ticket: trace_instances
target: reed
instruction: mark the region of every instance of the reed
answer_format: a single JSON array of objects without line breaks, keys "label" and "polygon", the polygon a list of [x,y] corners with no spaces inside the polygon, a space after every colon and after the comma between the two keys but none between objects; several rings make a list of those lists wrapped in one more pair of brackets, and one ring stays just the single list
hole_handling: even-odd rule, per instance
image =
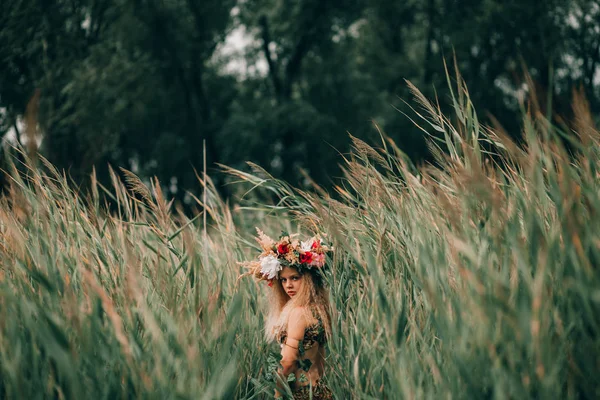
[{"label": "reed", "polygon": [[132,173],[113,174],[111,189],[94,181],[89,195],[76,192],[65,177],[46,162],[45,172],[32,168],[25,174],[12,168],[10,190],[0,201],[0,393],[7,398],[206,398],[270,398],[273,386],[266,380],[267,357],[276,347],[263,341],[264,286],[247,279],[237,280],[240,270],[235,261],[254,256],[252,237],[255,224],[274,236],[282,229],[327,232],[336,248],[328,278],[334,312],[334,335],[329,344],[327,381],[339,398],[597,398],[600,394],[600,331],[600,138],[581,94],[573,96],[575,123],[569,128],[552,125],[534,104],[524,116],[523,145],[517,145],[500,129],[481,125],[460,75],[451,78],[453,115],[447,118],[413,86],[415,120],[429,136],[436,163],[418,168],[385,135],[377,148],[353,138],[353,152],[343,160],[345,178],[332,196],[320,188],[305,192],[275,179],[256,165],[252,174],[223,167],[256,191],[264,190],[278,198],[274,204],[248,204],[231,210],[208,179],[199,179],[206,190],[205,200],[196,199],[210,220],[205,240],[201,215],[187,217],[164,198],[158,181],[146,186]]}]

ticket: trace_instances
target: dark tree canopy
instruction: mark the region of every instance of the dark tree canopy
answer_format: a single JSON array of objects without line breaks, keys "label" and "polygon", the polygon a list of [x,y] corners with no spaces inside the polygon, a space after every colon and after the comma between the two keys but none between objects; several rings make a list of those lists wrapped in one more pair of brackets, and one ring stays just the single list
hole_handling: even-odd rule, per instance
[{"label": "dark tree canopy", "polygon": [[[398,109],[409,112],[401,99],[410,100],[405,80],[409,80],[430,96],[438,96],[442,106],[447,105],[446,78],[442,59],[451,61],[454,55],[479,110],[491,114],[514,135],[519,134],[519,97],[535,90],[548,108],[569,119],[571,92],[582,86],[596,116],[600,110],[600,7],[595,0],[502,1],[410,0],[400,2],[377,0],[330,1],[231,0],[6,0],[0,3],[0,135],[8,142],[41,143],[37,151],[70,173],[76,183],[83,184],[95,165],[101,179],[108,179],[106,164],[121,166],[146,177],[155,175],[181,200],[186,190],[199,192],[194,170],[202,170],[202,144],[206,140],[211,175],[219,163],[241,168],[249,159],[294,184],[303,184],[301,168],[326,187],[338,176],[339,152],[348,151],[348,133],[369,141],[378,140],[374,122],[417,162],[429,158],[423,135]],[[226,50],[241,31],[246,44],[240,53],[228,56]],[[524,70],[530,73],[536,87],[529,87],[524,80]],[[32,112],[37,123],[22,124]]]}]

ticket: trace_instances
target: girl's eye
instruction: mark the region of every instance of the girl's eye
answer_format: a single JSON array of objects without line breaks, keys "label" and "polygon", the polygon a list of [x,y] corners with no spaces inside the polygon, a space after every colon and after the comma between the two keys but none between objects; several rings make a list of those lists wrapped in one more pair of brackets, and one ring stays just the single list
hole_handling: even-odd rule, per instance
[{"label": "girl's eye", "polygon": [[300,277],[293,277],[292,280],[297,281],[299,278]]}]

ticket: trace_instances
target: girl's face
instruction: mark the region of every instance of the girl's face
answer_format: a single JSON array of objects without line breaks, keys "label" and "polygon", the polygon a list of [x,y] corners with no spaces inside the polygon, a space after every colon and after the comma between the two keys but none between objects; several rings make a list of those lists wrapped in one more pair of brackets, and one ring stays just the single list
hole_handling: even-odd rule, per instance
[{"label": "girl's face", "polygon": [[303,278],[296,269],[289,267],[283,267],[279,275],[282,286],[287,294],[291,297],[295,296],[300,290],[302,286],[303,282]]}]

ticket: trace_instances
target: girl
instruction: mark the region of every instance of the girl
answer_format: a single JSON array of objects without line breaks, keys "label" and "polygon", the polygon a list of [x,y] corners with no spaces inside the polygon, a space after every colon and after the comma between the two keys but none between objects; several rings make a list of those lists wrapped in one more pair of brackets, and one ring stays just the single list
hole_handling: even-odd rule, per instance
[{"label": "girl", "polygon": [[302,242],[283,234],[277,243],[259,230],[258,241],[263,249],[258,261],[245,262],[241,264],[250,269],[249,273],[259,279],[269,281],[269,303],[270,307],[266,323],[266,335],[268,340],[277,341],[281,348],[281,361],[277,372],[280,378],[276,397],[281,397],[282,387],[281,382],[290,382],[290,388],[294,399],[307,399],[312,398],[316,400],[333,398],[332,393],[323,382],[326,341],[331,337],[330,309],[327,289],[324,285],[322,273],[325,266],[325,253],[331,250],[318,236]]}]

